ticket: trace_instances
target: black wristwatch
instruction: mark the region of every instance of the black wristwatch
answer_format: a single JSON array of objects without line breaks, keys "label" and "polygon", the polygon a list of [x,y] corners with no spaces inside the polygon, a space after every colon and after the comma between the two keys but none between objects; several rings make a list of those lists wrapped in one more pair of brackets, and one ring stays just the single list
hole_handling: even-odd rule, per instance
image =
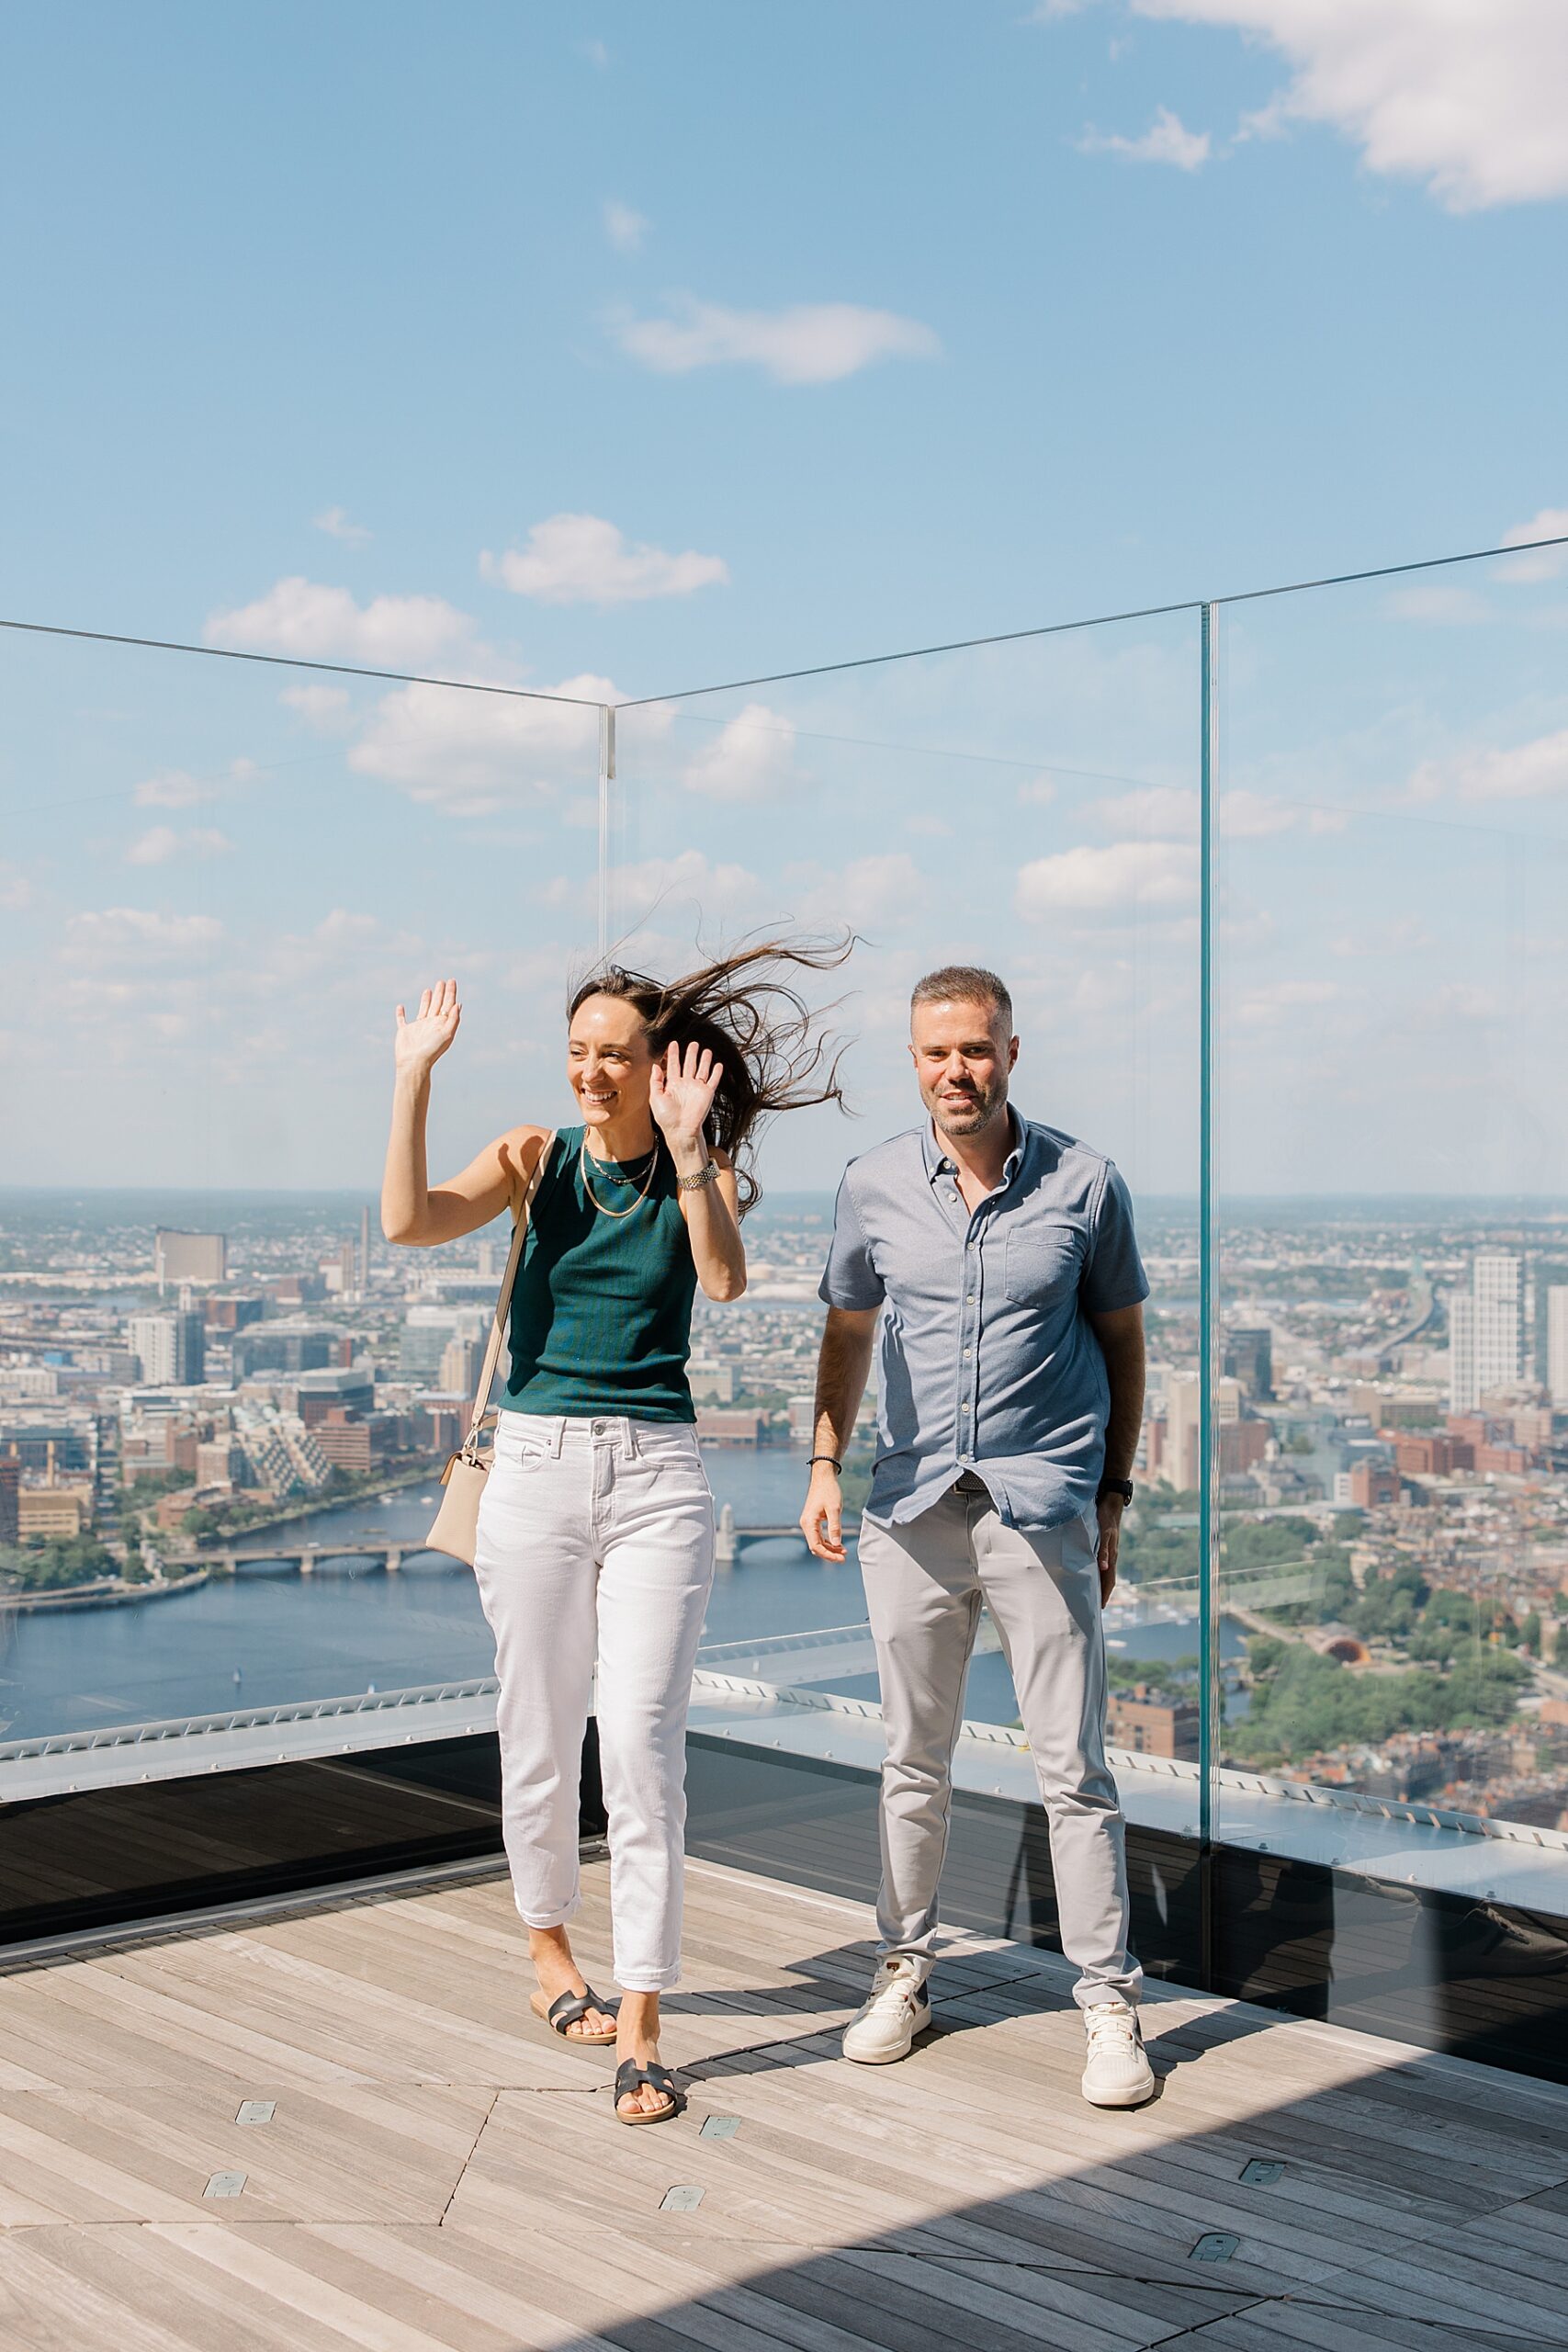
[{"label": "black wristwatch", "polygon": [[1121,1496],[1124,1504],[1130,1505],[1134,1495],[1134,1482],[1127,1480],[1102,1477],[1098,1487],[1095,1499],[1097,1504],[1108,1495],[1113,1493]]}]

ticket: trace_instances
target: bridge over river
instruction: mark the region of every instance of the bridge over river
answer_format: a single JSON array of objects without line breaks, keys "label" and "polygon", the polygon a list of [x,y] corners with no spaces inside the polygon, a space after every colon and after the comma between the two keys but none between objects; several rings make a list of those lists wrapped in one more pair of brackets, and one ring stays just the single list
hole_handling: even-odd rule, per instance
[{"label": "bridge over river", "polygon": [[[246,1566],[290,1566],[302,1575],[311,1575],[321,1564],[359,1563],[382,1566],[388,1573],[399,1572],[407,1559],[424,1556],[442,1557],[427,1544],[412,1541],[322,1542],[318,1544],[274,1544],[259,1537],[252,1544],[202,1548],[183,1556],[183,1563],[205,1568],[210,1573],[235,1574]],[[716,1529],[716,1558],[719,1567],[733,1567],[746,1548],[761,1542],[792,1541],[806,1555],[805,1542],[797,1523],[738,1525],[732,1506],[725,1504],[718,1514]],[[861,1527],[859,1514],[846,1514],[843,1524],[845,1536],[852,1541]]]}]

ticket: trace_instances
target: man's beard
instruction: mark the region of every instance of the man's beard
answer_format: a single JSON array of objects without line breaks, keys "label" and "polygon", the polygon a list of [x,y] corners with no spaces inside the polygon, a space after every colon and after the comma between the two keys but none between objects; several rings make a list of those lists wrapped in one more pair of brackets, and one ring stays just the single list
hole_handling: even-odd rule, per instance
[{"label": "man's beard", "polygon": [[988,1091],[978,1090],[960,1102],[942,1102],[940,1098],[931,1100],[929,1105],[935,1125],[941,1133],[960,1137],[968,1137],[983,1130],[1007,1103],[1007,1088],[1004,1082]]}]

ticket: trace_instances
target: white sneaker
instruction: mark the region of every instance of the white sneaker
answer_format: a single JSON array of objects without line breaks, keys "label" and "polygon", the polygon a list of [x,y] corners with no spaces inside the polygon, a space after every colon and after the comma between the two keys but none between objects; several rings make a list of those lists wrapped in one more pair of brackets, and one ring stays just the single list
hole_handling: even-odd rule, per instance
[{"label": "white sneaker", "polygon": [[1088,2050],[1081,2086],[1084,2098],[1098,2106],[1114,2108],[1135,2107],[1153,2095],[1156,2080],[1143,2044],[1140,2023],[1135,2010],[1118,1997],[1087,2006],[1084,2014]]},{"label": "white sneaker", "polygon": [[859,2064],[882,2064],[900,2060],[908,2053],[915,2035],[928,2029],[931,2020],[929,1991],[921,1965],[908,1956],[896,1954],[878,1962],[869,1996],[846,2029],[842,2041],[842,2056]]}]

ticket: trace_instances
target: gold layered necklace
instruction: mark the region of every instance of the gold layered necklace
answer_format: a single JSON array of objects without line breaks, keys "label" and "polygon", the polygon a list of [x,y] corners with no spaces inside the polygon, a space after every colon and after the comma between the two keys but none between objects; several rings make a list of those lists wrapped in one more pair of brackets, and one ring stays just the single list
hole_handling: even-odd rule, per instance
[{"label": "gold layered necklace", "polygon": [[637,1186],[635,1196],[626,1208],[608,1208],[596,1195],[589,1171],[591,1160],[587,1144],[587,1130],[585,1126],[580,1151],[580,1167],[583,1189],[588,1198],[600,1216],[617,1221],[631,1216],[649,1196],[657,1165],[659,1148],[657,1139],[648,1157],[648,1167],[640,1179],[612,1173],[606,1169],[601,1170],[609,1181],[620,1186]]}]

